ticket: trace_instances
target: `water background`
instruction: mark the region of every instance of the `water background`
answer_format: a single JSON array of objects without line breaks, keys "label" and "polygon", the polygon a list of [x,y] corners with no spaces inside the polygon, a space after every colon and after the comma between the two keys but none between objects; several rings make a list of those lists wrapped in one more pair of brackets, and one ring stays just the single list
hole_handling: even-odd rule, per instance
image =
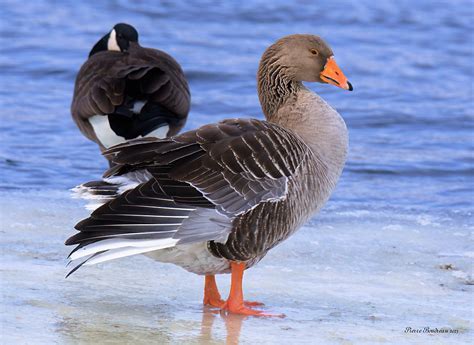
[{"label": "water background", "polygon": [[187,129],[229,117],[262,117],[257,97],[255,77],[259,59],[265,48],[279,37],[293,33],[315,33],[326,39],[333,48],[338,63],[354,85],[355,91],[351,93],[327,85],[311,84],[312,88],[339,110],[349,126],[351,143],[348,164],[333,202],[343,202],[355,207],[365,204],[416,209],[436,213],[449,210],[470,211],[473,165],[472,2],[412,1],[323,2],[319,5],[309,2],[265,1],[208,3],[164,2],[155,5],[145,1],[110,1],[101,5],[96,1],[64,2],[38,1],[20,4],[15,1],[7,1],[2,8],[1,61],[2,82],[0,87],[2,190],[61,189],[69,188],[101,173],[105,166],[94,145],[83,138],[71,120],[69,109],[75,76],[93,44],[117,21],[133,23],[139,30],[142,45],[159,48],[172,54],[182,65],[190,82],[193,103]]},{"label": "water background", "polygon": [[[397,230],[399,254],[406,257],[410,247],[402,238],[411,239],[414,258],[423,250],[427,251],[427,265],[436,280],[440,272],[433,269],[443,262],[444,253],[459,258],[463,278],[449,276],[457,290],[469,289],[456,299],[462,306],[472,295],[472,262],[465,258],[472,258],[473,145],[473,1],[257,1],[234,2],[194,1],[35,1],[23,2],[6,0],[0,6],[0,171],[1,223],[4,242],[3,260],[11,285],[3,285],[4,291],[21,290],[18,284],[37,262],[31,253],[36,251],[40,258],[51,255],[44,265],[56,269],[48,279],[52,285],[64,271],[60,266],[67,250],[60,243],[71,234],[75,222],[86,215],[81,202],[71,200],[67,190],[80,183],[98,178],[107,166],[97,147],[82,136],[72,120],[69,111],[75,76],[94,43],[117,22],[127,22],[139,29],[141,45],[162,49],[176,58],[182,66],[190,83],[193,104],[186,129],[232,117],[262,117],[257,97],[255,76],[260,56],[267,46],[285,34],[308,33],[321,35],[332,47],[339,65],[354,86],[352,93],[328,85],[307,84],[342,114],[350,130],[350,151],[347,164],[339,184],[328,205],[292,243],[276,251],[275,257],[286,258],[285,265],[296,264],[307,258],[303,253],[317,251],[306,243],[344,237],[347,242],[336,242],[330,253],[352,246],[346,262],[336,260],[335,267],[343,268],[374,244],[384,248]],[[5,309],[25,302],[24,294],[3,293]],[[48,308],[52,321],[46,327],[54,333],[64,329],[55,318],[56,306]],[[131,269],[137,260],[152,271],[164,268],[140,257],[123,264]],[[3,319],[2,324],[15,340],[15,330],[22,329],[13,318]],[[454,312],[471,326],[472,315],[461,307]],[[393,268],[383,265],[387,252],[375,254],[382,270],[388,272]],[[9,277],[12,262],[18,264],[24,275]],[[301,338],[310,341],[310,334],[292,324]],[[71,296],[67,292],[56,303],[67,304]],[[316,264],[332,258],[311,256]],[[175,279],[188,279],[188,275],[179,270]],[[427,303],[426,315],[435,310],[435,304]],[[172,311],[173,301],[158,301]],[[250,343],[251,330],[240,338]],[[199,277],[192,277],[192,283],[200,288]],[[309,303],[307,315],[318,305]],[[400,335],[405,323],[394,327]],[[367,257],[365,263],[372,264],[375,257]],[[72,282],[65,289],[78,289]],[[414,233],[423,234],[422,238],[413,239]],[[289,247],[295,256],[287,259]],[[120,264],[109,264],[115,269],[119,272]],[[454,304],[446,302],[447,311]],[[364,238],[359,247],[353,244]],[[260,273],[265,277],[264,263]],[[65,342],[52,337],[47,340]],[[321,276],[314,275],[315,284]],[[447,324],[440,318],[439,325]]]}]

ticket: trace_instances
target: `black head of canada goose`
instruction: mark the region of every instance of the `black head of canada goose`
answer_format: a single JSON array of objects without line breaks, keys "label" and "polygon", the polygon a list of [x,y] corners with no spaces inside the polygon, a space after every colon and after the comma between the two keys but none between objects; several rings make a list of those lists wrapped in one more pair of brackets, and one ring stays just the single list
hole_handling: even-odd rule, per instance
[{"label": "black head of canada goose", "polygon": [[85,136],[99,145],[102,151],[109,147],[131,139],[149,136],[163,138],[177,134],[185,124],[190,107],[190,94],[188,85],[180,65],[170,56],[162,51],[140,46],[138,32],[133,26],[119,22],[112,30],[99,40],[90,51],[88,60],[82,66],[76,78],[74,93],[71,109],[73,119]]},{"label": "black head of canada goose", "polygon": [[[205,282],[204,303],[236,313],[252,315],[268,315],[243,301],[242,284],[243,271],[260,261],[268,251],[291,235],[324,205],[335,186],[344,166],[348,144],[347,129],[341,116],[321,98],[303,85],[302,81],[326,83],[351,91],[352,86],[337,65],[331,49],[320,37],[311,35],[291,35],[278,40],[265,51],[261,59],[257,77],[259,98],[266,121],[251,119],[231,119],[209,125],[166,139],[142,138],[118,145],[106,151],[105,155],[116,164],[104,176],[119,176],[131,183],[129,189],[96,209],[89,218],[83,220],[75,226],[79,232],[67,240],[66,245],[77,245],[70,255],[71,260],[86,258],[73,271],[83,264],[88,265],[135,254],[143,253],[161,262],[174,263],[194,273],[206,276]],[[227,301],[221,300],[213,275],[231,272],[231,289]]]}]

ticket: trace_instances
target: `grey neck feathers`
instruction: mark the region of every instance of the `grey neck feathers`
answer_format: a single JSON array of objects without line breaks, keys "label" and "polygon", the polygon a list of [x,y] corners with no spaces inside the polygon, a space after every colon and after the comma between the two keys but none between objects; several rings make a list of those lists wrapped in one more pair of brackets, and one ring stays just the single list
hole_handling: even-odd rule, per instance
[{"label": "grey neck feathers", "polygon": [[258,72],[257,80],[258,86],[258,93],[263,112],[268,121],[276,122],[271,118],[275,115],[280,107],[289,101],[296,100],[297,93],[302,86],[300,82],[295,81],[290,77],[289,68],[280,64],[278,57],[270,50],[265,53],[261,60]]},{"label": "grey neck feathers", "polygon": [[335,181],[340,173],[345,161],[348,142],[347,129],[341,116],[328,104],[320,97],[292,78],[293,73],[290,68],[281,65],[278,60],[278,54],[267,51],[262,58],[259,68],[257,81],[260,102],[267,121],[275,123],[293,131],[300,136],[303,140],[312,150],[318,158],[331,168],[331,179]]}]

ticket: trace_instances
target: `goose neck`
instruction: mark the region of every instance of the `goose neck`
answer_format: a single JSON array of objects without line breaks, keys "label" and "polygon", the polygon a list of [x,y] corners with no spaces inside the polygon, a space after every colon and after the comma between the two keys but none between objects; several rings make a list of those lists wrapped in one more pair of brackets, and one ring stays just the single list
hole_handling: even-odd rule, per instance
[{"label": "goose neck", "polygon": [[279,63],[278,58],[274,57],[266,57],[264,56],[260,64],[257,79],[259,100],[266,119],[269,121],[275,122],[274,116],[283,105],[287,103],[296,101],[298,92],[303,86],[300,82],[296,81],[291,78],[291,69]]}]

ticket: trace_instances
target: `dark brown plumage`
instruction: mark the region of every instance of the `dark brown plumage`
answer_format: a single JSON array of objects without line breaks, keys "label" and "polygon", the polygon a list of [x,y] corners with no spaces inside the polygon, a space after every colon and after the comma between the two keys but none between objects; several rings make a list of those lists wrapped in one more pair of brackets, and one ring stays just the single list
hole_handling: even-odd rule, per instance
[{"label": "dark brown plumage", "polygon": [[[124,29],[135,30],[130,25],[119,24],[95,45],[88,60],[84,64],[77,75],[71,109],[74,120],[84,135],[98,144],[102,150],[119,142],[147,135],[166,125],[163,137],[177,134],[185,124],[190,107],[190,95],[189,88],[181,67],[174,59],[163,51],[141,47],[131,36],[127,42],[123,37],[128,32]],[[107,123],[106,133],[99,133]],[[97,114],[105,117],[95,118]]]}]

